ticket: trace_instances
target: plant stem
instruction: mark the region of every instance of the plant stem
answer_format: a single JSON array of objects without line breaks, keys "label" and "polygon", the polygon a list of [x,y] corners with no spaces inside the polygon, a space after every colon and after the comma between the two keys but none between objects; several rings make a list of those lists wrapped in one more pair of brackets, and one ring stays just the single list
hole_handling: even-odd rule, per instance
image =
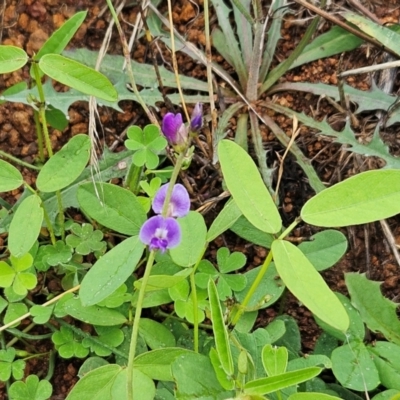
[{"label": "plant stem", "polygon": [[190,146],[190,139],[188,139],[188,142],[185,149],[179,154],[173,169],[167,191],[163,207],[162,214],[163,217],[166,217],[170,200],[172,194],[173,188],[176,182],[181,168],[187,152]]},{"label": "plant stem", "polygon": [[129,350],[127,370],[127,400],[134,400],[133,393],[133,365],[135,356],[138,337],[139,331],[140,320],[142,311],[144,298],[148,281],[154,261],[155,257],[155,251],[151,251],[148,258],[145,269],[144,275],[142,279],[142,284],[140,288],[136,307]]},{"label": "plant stem", "polygon": [[30,164],[23,161],[1,150],[0,151],[0,156],[7,158],[16,163],[22,166],[32,169],[36,170],[40,170],[41,168]]},{"label": "plant stem", "polygon": [[[244,312],[254,293],[261,282],[268,269],[273,257],[272,251],[270,250],[260,270],[252,284],[244,299],[235,315],[233,316],[231,324],[234,325],[237,323]],[[281,240],[285,238],[295,227],[301,220],[301,217],[295,219],[293,223],[281,233],[277,240]]]},{"label": "plant stem", "polygon": [[43,135],[41,125],[40,126],[39,114],[37,110],[34,110],[34,117],[35,127],[37,135],[38,148],[39,158],[40,162],[43,163],[45,162],[44,150],[43,145],[44,140],[43,139]]},{"label": "plant stem", "polygon": [[143,167],[139,167],[137,166],[132,162],[129,168],[129,169],[128,173],[126,177],[124,186],[128,187],[130,191],[132,191],[135,195],[138,193],[139,183],[140,178],[143,171]]}]

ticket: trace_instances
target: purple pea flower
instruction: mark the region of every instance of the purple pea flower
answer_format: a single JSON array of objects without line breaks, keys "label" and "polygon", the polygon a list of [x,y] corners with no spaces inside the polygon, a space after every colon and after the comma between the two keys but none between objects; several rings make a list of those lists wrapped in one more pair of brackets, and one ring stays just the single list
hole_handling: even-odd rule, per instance
[{"label": "purple pea flower", "polygon": [[162,132],[170,144],[179,151],[181,149],[185,147],[188,138],[188,134],[187,129],[183,122],[181,113],[174,114],[169,112],[165,115],[163,119],[161,128]]},{"label": "purple pea flower", "polygon": [[190,130],[193,132],[197,132],[201,129],[203,122],[203,104],[198,102],[195,106],[192,112],[190,124]]},{"label": "purple pea flower", "polygon": [[[186,189],[183,185],[179,184],[175,184],[173,188],[168,208],[167,217],[182,217],[188,214],[190,207],[190,200],[189,195]],[[153,200],[152,206],[153,210],[156,214],[161,214],[165,200],[168,187],[170,183],[168,183],[160,187],[155,196]]]},{"label": "purple pea flower", "polygon": [[143,225],[139,233],[139,238],[144,244],[149,246],[150,251],[159,250],[163,253],[168,249],[175,247],[180,243],[181,237],[181,231],[178,222],[173,218],[168,217],[166,218],[160,215],[150,217]]}]

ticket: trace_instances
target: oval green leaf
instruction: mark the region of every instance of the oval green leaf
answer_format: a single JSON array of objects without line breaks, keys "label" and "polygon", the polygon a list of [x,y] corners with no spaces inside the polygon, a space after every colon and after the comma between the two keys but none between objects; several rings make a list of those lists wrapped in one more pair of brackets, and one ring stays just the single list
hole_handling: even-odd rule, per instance
[{"label": "oval green leaf", "polygon": [[329,229],[319,232],[311,237],[312,240],[303,242],[298,246],[318,272],[331,267],[344,255],[347,249],[347,239],[340,231]]},{"label": "oval green leaf", "polygon": [[208,292],[210,303],[211,318],[215,341],[216,348],[221,365],[227,375],[229,376],[233,375],[234,371],[233,360],[229,340],[228,332],[224,323],[224,320],[216,286],[213,280],[211,278],[208,283]]},{"label": "oval green leaf", "polygon": [[10,73],[21,68],[26,64],[28,60],[28,56],[24,50],[20,48],[14,46],[4,45],[0,45],[0,74]]},{"label": "oval green leaf", "polygon": [[125,240],[108,252],[95,263],[84,277],[82,281],[79,293],[81,302],[85,306],[95,305],[103,300],[113,293],[125,282],[135,269],[142,255],[145,246],[140,242],[138,237],[134,236]]},{"label": "oval green leaf", "polygon": [[308,201],[304,206],[301,212],[301,216],[304,221],[313,225],[325,227],[340,227],[367,223],[387,218],[395,215],[400,212],[400,170],[375,170],[361,173],[335,185],[319,193]]},{"label": "oval green leaf", "polygon": [[194,265],[202,255],[205,250],[207,230],[204,219],[200,213],[192,211],[187,216],[178,219],[182,235],[181,242],[177,247],[170,250],[170,254],[173,261],[178,265],[184,267],[188,267]]},{"label": "oval green leaf", "polygon": [[313,313],[327,324],[343,332],[347,331],[350,323],[348,315],[343,305],[335,295],[329,288],[321,276],[303,253],[295,246],[289,242],[282,240],[275,240],[272,244],[271,250],[272,250],[276,268],[281,279],[292,293],[300,301]]},{"label": "oval green leaf", "polygon": [[46,193],[55,192],[66,187],[75,181],[81,174],[89,160],[91,144],[89,136],[82,134],[78,134],[68,141],[68,143],[61,148],[61,150],[48,160],[41,170],[37,178],[36,185],[39,190]]},{"label": "oval green leaf", "polygon": [[164,381],[173,381],[173,378],[171,370],[171,365],[177,357],[192,353],[191,351],[183,348],[176,348],[168,348],[158,349],[146,352],[137,356],[134,361],[134,368],[141,371],[152,379]]},{"label": "oval green leaf", "polygon": [[276,233],[281,230],[282,222],[278,211],[266,187],[254,162],[245,150],[235,143],[228,140],[222,140],[218,146],[218,154],[224,178],[227,186],[238,207],[246,218],[257,228],[264,232],[271,233]]},{"label": "oval green leaf", "polygon": [[142,205],[134,194],[128,190],[112,184],[104,183],[96,183],[90,182],[79,185],[77,196],[80,207],[92,218],[104,226],[117,232],[128,235],[137,235],[140,229],[147,217]]},{"label": "oval green leaf", "polygon": [[16,211],[9,228],[8,245],[10,253],[14,256],[18,258],[26,254],[33,246],[39,235],[43,219],[43,210],[41,207],[41,199],[35,194],[24,199]]},{"label": "oval green leaf", "polygon": [[309,392],[305,393],[296,393],[289,396],[288,400],[317,400],[315,399],[322,400],[340,400],[341,398],[334,396],[322,393],[312,392]]},{"label": "oval green leaf", "polygon": [[68,314],[77,319],[86,323],[101,326],[113,326],[122,324],[127,322],[125,316],[116,310],[98,306],[90,306],[86,307],[82,305],[80,298],[73,298],[63,303],[63,310]]},{"label": "oval green leaf", "polygon": [[82,11],[77,13],[70,18],[48,38],[38,52],[33,58],[36,60],[40,60],[41,57],[47,54],[60,54],[65,48],[77,31],[86,17],[88,11]]},{"label": "oval green leaf", "polygon": [[258,379],[245,384],[245,393],[252,395],[261,395],[266,394],[280,390],[290,386],[296,385],[311,379],[318,375],[322,370],[322,368],[314,367],[310,367],[299,370],[287,372],[286,373],[270,377]]},{"label": "oval green leaf", "polygon": [[16,189],[23,184],[23,178],[21,174],[18,169],[17,169],[12,165],[5,161],[0,159],[0,192],[4,192]]},{"label": "oval green leaf", "polygon": [[88,95],[97,97],[106,101],[115,102],[118,98],[118,93],[107,77],[97,71],[78,62],[56,54],[45,54],[40,60],[38,65],[43,72],[51,78],[61,83]]}]

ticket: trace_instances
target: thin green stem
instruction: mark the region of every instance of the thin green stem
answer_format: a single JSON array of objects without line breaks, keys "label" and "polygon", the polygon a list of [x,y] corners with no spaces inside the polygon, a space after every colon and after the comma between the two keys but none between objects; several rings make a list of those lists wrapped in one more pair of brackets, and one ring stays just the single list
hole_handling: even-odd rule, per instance
[{"label": "thin green stem", "polygon": [[41,204],[43,211],[44,219],[46,223],[50,235],[50,239],[53,246],[54,245],[56,244],[56,240],[53,226],[52,225],[48,214],[43,204],[43,203]]},{"label": "thin green stem", "polygon": [[194,350],[197,354],[198,353],[199,349],[199,325],[198,310],[197,293],[194,274],[195,273],[191,273],[190,275],[191,297],[193,305],[193,324],[194,328],[193,332],[194,342]]},{"label": "thin green stem", "polygon": [[127,370],[127,400],[134,400],[133,393],[133,367],[139,331],[140,320],[142,311],[144,298],[148,281],[155,258],[155,251],[151,251],[148,258],[145,269],[144,275],[142,279],[142,284],[140,288],[136,307],[129,350]]},{"label": "thin green stem", "polygon": [[188,139],[188,142],[185,149],[179,154],[173,169],[170,180],[163,207],[162,214],[163,217],[166,217],[173,189],[174,186],[177,180],[180,170],[185,159],[186,153],[188,149],[190,146],[190,139]]},{"label": "thin green stem", "polygon": [[[237,323],[244,312],[253,295],[260,284],[267,271],[270,264],[273,258],[273,254],[271,250],[270,250],[260,270],[252,284],[244,299],[235,315],[233,315],[232,321],[232,325],[235,325]],[[295,227],[301,220],[301,218],[296,218],[294,222],[287,228],[282,232],[278,238],[278,240],[284,239]]]},{"label": "thin green stem", "polygon": [[141,96],[138,90],[133,73],[132,68],[129,47],[126,38],[111,0],[105,0],[108,6],[112,16],[117,28],[121,40],[123,51],[124,56],[126,61],[128,75],[132,89],[139,103],[147,115],[150,121],[155,125],[160,126],[156,118],[147,106],[144,100]]},{"label": "thin green stem", "polygon": [[44,149],[43,145],[44,141],[43,136],[41,125],[40,126],[39,114],[37,110],[34,110],[34,117],[35,127],[37,135],[38,151],[39,155],[39,159],[41,163],[44,163],[45,161]]},{"label": "thin green stem", "polygon": [[23,161],[1,150],[0,151],[0,156],[7,158],[15,163],[28,168],[36,170],[40,170],[41,168],[30,164]]},{"label": "thin green stem", "polygon": [[129,188],[129,190],[136,194],[138,193],[140,177],[141,177],[143,170],[143,166],[141,167],[136,166],[133,162],[132,162],[129,168],[129,169],[128,173],[126,177],[124,186]]},{"label": "thin green stem", "polygon": [[49,358],[48,356],[49,362],[48,371],[45,377],[44,378],[45,380],[49,380],[53,377],[55,366],[55,360],[56,352],[52,350],[49,353]]}]

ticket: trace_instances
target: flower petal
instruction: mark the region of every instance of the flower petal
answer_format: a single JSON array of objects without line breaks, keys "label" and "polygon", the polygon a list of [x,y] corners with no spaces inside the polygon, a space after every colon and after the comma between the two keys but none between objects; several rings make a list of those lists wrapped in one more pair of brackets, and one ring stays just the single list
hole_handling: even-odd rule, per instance
[{"label": "flower petal", "polygon": [[181,237],[181,233],[180,226],[174,218],[164,218],[159,215],[151,218],[144,223],[139,233],[139,237],[142,242],[150,247],[150,250],[160,250],[163,252],[167,249],[175,247],[180,243]]},{"label": "flower petal", "polygon": [[162,125],[161,129],[164,135],[170,143],[171,144],[176,144],[178,139],[178,132],[182,125],[183,125],[183,121],[181,113],[175,114],[168,112],[164,117],[162,121]]},{"label": "flower petal", "polygon": [[[186,216],[190,209],[190,200],[189,195],[187,191],[184,186],[180,184],[176,184],[173,189],[168,210],[168,217],[181,217]],[[153,200],[152,206],[153,210],[156,214],[161,214],[166,196],[167,191],[169,184],[168,183],[160,187],[155,196]]]}]

